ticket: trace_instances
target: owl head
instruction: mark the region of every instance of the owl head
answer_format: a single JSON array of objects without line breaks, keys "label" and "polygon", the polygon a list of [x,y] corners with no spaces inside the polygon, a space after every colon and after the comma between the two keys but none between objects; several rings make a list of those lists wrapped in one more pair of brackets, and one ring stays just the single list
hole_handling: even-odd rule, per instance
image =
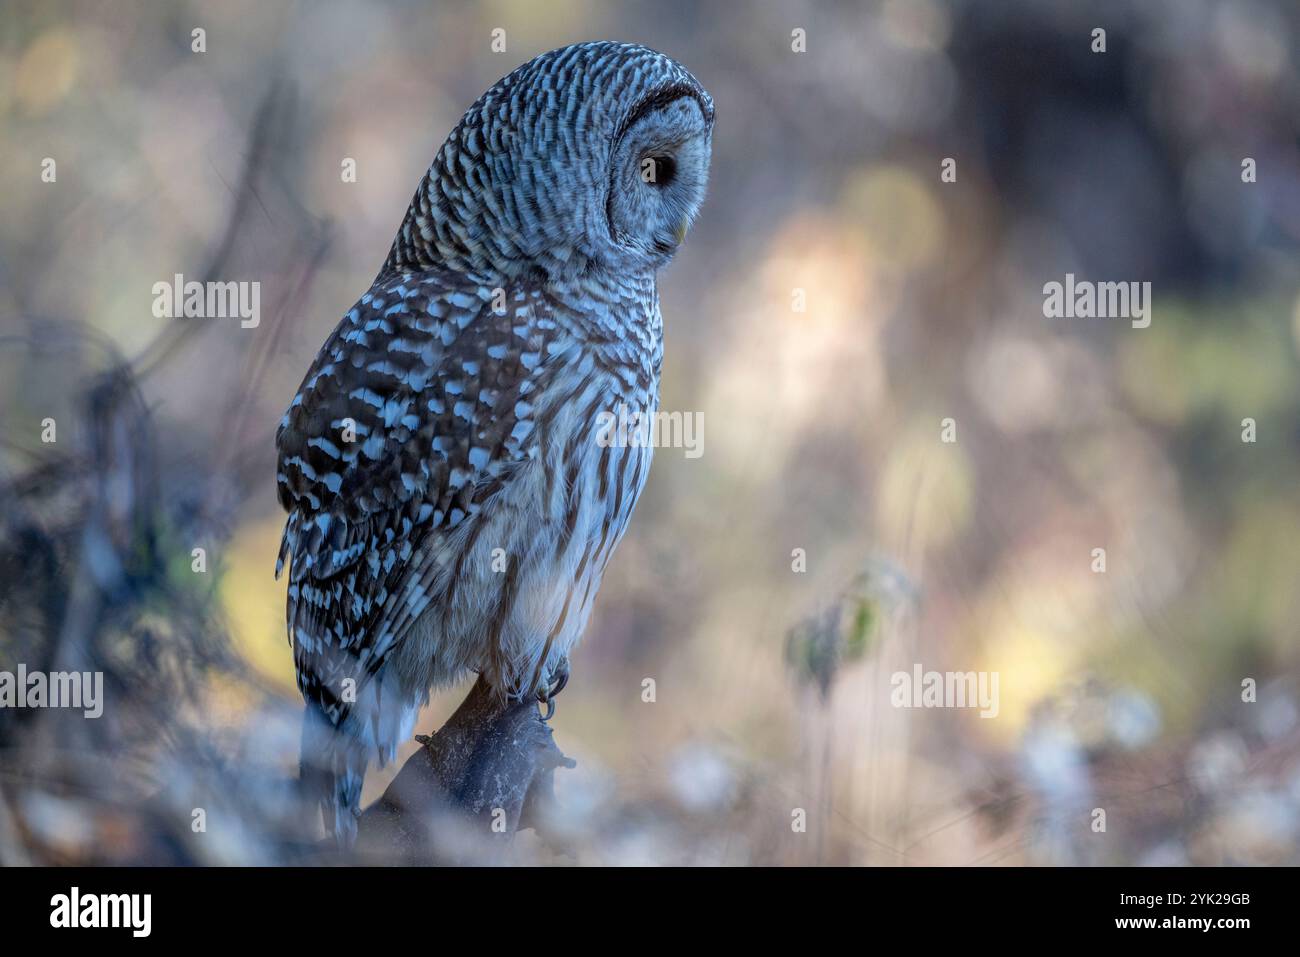
[{"label": "owl head", "polygon": [[445,141],[415,195],[386,264],[384,272],[442,266],[481,277],[535,277],[562,282],[605,269],[622,275],[652,272],[670,259],[699,211],[706,189],[714,114],[711,97],[679,63],[646,47],[602,41],[572,45],[541,55],[500,80],[471,107]]}]

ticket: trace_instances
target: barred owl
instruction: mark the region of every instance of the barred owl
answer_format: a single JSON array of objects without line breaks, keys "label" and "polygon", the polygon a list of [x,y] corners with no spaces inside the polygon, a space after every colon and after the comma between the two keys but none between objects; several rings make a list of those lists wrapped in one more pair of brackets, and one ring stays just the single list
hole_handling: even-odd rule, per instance
[{"label": "barred owl", "polygon": [[600,416],[619,409],[652,415],[657,406],[663,340],[655,272],[671,259],[700,207],[706,187],[714,113],[711,98],[690,73],[666,56],[637,45],[592,41],[551,51],[514,70],[473,104],[440,148],[415,194],[377,279],[327,338],[281,422],[277,434],[279,499],[288,514],[275,574],[289,566],[287,621],[305,713],[301,776],[341,844],[354,839],[363,777],[371,761],[391,761],[432,691],[476,671],[503,697],[549,698],[567,677],[568,653],[586,626],[603,574],[646,481],[652,449],[600,440]]}]

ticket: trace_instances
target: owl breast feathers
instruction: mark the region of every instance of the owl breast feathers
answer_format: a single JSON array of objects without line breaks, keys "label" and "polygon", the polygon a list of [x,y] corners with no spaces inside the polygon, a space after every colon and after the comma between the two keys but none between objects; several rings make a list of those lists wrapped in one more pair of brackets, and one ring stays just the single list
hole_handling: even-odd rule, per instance
[{"label": "owl breast feathers", "polygon": [[418,189],[380,275],[325,342],[282,421],[277,436],[279,498],[288,515],[276,571],[289,567],[287,622],[306,710],[301,775],[342,842],[352,839],[365,769],[371,760],[391,760],[432,690],[476,670],[504,697],[543,694],[584,629],[607,562],[621,537],[649,471],[651,449],[600,441],[602,413],[655,411],[663,341],[654,273],[673,253],[703,200],[713,116],[711,99],[678,63],[642,47],[594,42],[553,51],[521,67],[484,94],[450,135]]}]

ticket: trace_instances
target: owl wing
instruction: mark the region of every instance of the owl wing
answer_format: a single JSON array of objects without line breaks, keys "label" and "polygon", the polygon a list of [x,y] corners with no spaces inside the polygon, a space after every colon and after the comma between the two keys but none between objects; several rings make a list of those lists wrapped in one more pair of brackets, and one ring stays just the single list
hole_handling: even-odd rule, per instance
[{"label": "owl wing", "polygon": [[[547,347],[555,335],[547,301],[539,289],[519,288],[502,304],[503,294],[442,273],[392,276],[378,282],[343,319],[322,348],[278,428],[278,496],[288,515],[276,570],[277,578],[290,558],[287,621],[301,691],[337,726],[347,710],[340,696],[343,678],[373,676],[411,622],[419,594],[410,592],[421,571],[409,561],[428,536],[453,530],[509,481],[511,470],[536,452],[532,404],[545,379]],[[404,619],[396,631],[387,617]]]}]

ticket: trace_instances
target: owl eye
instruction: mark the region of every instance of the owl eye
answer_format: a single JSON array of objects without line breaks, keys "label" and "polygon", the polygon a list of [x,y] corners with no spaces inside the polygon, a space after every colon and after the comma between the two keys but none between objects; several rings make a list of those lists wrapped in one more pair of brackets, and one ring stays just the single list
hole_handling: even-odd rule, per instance
[{"label": "owl eye", "polygon": [[676,172],[676,163],[673,157],[666,155],[656,155],[643,158],[641,165],[641,173],[643,181],[652,186],[663,187],[672,182]]}]

